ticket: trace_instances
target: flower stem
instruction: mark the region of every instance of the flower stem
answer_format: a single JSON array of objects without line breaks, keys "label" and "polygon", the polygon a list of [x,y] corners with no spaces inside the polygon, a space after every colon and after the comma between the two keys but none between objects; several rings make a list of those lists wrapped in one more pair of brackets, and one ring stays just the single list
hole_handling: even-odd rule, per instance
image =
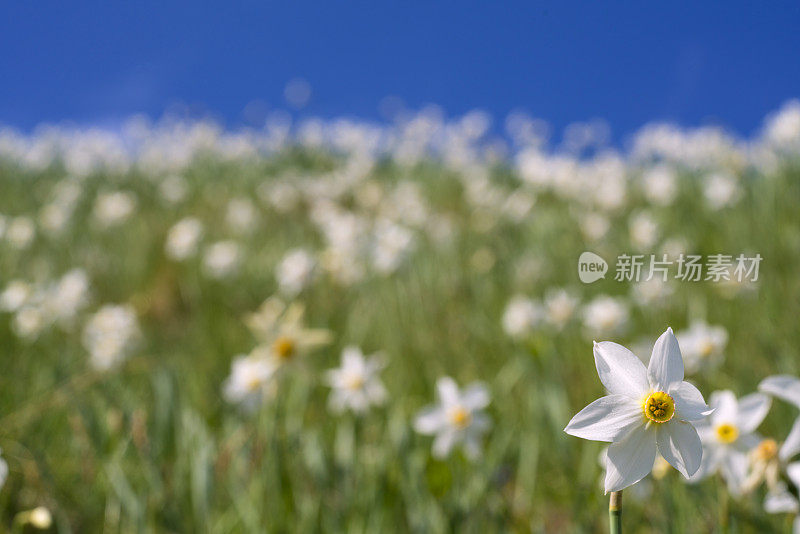
[{"label": "flower stem", "polygon": [[621,524],[622,510],[622,491],[617,491],[612,493],[611,491],[609,503],[609,523],[610,527],[609,530],[610,534],[621,534],[622,530]]}]

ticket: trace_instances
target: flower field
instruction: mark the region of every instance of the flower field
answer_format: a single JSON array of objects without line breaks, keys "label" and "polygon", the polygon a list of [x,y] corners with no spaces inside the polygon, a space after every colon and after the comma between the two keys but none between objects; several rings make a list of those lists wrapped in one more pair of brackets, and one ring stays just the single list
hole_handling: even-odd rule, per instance
[{"label": "flower field", "polygon": [[[663,423],[682,424],[694,390],[702,394],[691,419],[703,448],[695,469],[656,456],[641,476],[623,478],[625,532],[790,532],[800,508],[800,424],[800,329],[800,104],[794,101],[766,118],[761,132],[746,140],[717,129],[648,125],[620,149],[594,145],[592,134],[549,143],[539,122],[517,114],[495,128],[480,111],[447,121],[435,110],[424,110],[389,124],[272,118],[263,129],[228,131],[210,122],[132,119],[120,130],[41,128],[30,134],[0,129],[0,457],[0,522],[7,530],[73,532],[606,532],[609,479],[603,475],[616,446],[570,436],[616,442],[623,428],[565,429],[575,415],[606,392],[626,393],[592,356],[618,342],[647,364],[657,338],[671,326],[689,393],[668,395],[664,374],[650,380],[654,393],[624,405],[637,414],[637,433]],[[585,284],[578,259],[587,250],[608,263],[604,276]],[[701,270],[687,277],[688,257],[701,257]]]}]

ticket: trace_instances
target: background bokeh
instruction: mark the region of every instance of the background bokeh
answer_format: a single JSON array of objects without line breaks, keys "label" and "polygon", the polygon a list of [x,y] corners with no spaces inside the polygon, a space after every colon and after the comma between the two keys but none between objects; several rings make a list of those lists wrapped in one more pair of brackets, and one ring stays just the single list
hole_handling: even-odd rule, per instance
[{"label": "background bokeh", "polygon": [[[699,6],[690,14],[653,7],[486,5],[457,3],[351,4],[116,5],[88,2],[78,5],[18,4],[0,10],[0,73],[0,270],[0,525],[6,529],[81,532],[605,532],[602,444],[571,438],[562,429],[576,412],[603,393],[592,359],[592,340],[614,340],[646,360],[654,339],[670,325],[679,336],[689,378],[708,398],[715,389],[750,394],[767,375],[798,373],[800,293],[800,106],[791,55],[797,48],[798,7]],[[797,515],[763,510],[769,483],[735,497],[717,474],[691,486],[673,469],[659,469],[625,493],[625,526],[631,532],[783,532]],[[758,281],[676,281],[677,263],[666,282],[614,281],[615,260],[620,254],[762,256]],[[490,403],[461,421],[492,420],[472,449],[459,444],[440,456],[414,420],[437,399],[437,382],[447,375],[463,388],[482,383]],[[329,378],[350,345],[375,356],[386,398],[362,413],[336,410],[330,397],[348,387]],[[776,400],[759,433],[784,441],[798,409]],[[609,275],[593,284],[580,283],[576,261],[589,250],[610,262]],[[53,524],[31,519],[35,507],[46,507]]]}]

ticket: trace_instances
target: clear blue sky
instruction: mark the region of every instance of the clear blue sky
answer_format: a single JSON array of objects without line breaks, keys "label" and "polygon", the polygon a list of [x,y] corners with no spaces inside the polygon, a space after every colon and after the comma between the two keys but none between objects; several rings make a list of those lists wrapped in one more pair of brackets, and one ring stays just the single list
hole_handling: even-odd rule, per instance
[{"label": "clear blue sky", "polygon": [[451,115],[482,107],[499,119],[512,109],[522,109],[553,124],[557,131],[570,122],[606,118],[617,140],[650,120],[667,119],[686,125],[720,124],[744,135],[758,127],[764,114],[800,93],[800,5],[796,2],[554,2],[540,5],[530,1],[381,1],[309,0],[228,2],[147,0],[121,3],[114,0],[65,2],[37,0],[2,2],[0,15],[0,122],[27,129],[43,121],[109,124],[138,111],[156,118],[178,101],[235,126],[243,121],[242,109],[252,100],[262,100],[272,108],[284,108],[283,91],[288,79],[303,77],[313,86],[313,97],[301,115],[379,117],[378,104],[387,95],[398,95],[412,109],[435,102]]}]

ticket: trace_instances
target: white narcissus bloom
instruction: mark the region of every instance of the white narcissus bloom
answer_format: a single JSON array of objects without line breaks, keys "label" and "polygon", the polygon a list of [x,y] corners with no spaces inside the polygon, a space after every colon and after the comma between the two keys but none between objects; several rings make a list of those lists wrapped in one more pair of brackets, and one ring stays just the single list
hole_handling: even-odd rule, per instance
[{"label": "white narcissus bloom", "polygon": [[711,326],[702,321],[694,321],[687,330],[678,332],[677,336],[685,359],[686,372],[693,373],[707,369],[712,369],[718,366],[724,357],[724,350],[728,341],[728,334],[725,328],[721,326]]},{"label": "white narcissus bloom", "polygon": [[23,216],[19,216],[10,220],[6,229],[5,237],[14,248],[19,250],[27,248],[35,238],[36,232],[35,224],[29,217]]},{"label": "white narcissus bloom", "polygon": [[629,349],[612,342],[594,343],[594,356],[599,377],[609,394],[593,402],[574,417],[564,430],[569,434],[585,439],[609,442],[605,492],[622,490],[644,478],[652,469],[657,451],[671,465],[687,478],[695,473],[701,464],[702,452],[701,441],[692,423],[701,420],[711,412],[698,389],[684,380],[683,362],[677,340],[670,327],[656,342],[647,368]]},{"label": "white narcissus bloom", "polygon": [[21,280],[12,280],[0,294],[0,310],[10,312],[14,312],[20,309],[26,302],[31,295],[32,291],[31,285]]},{"label": "white narcissus bloom", "polygon": [[414,427],[417,432],[427,435],[435,435],[432,450],[433,455],[438,458],[443,458],[449,455],[455,445],[461,443],[468,458],[475,459],[481,454],[481,436],[490,428],[491,420],[482,410],[490,403],[489,391],[482,383],[477,382],[467,386],[462,393],[453,379],[448,376],[438,379],[436,386],[439,403],[424,408],[415,419]]},{"label": "white narcissus bloom", "polygon": [[704,193],[708,206],[713,210],[718,210],[733,204],[737,201],[741,195],[741,190],[734,177],[727,174],[720,173],[716,173],[705,178]]},{"label": "white narcissus bloom", "polygon": [[623,331],[627,328],[629,317],[629,310],[627,305],[621,298],[617,298],[606,295],[599,295],[590,302],[586,304],[583,310],[583,319],[586,330],[591,335],[608,335],[617,334]]},{"label": "white narcissus bloom", "polygon": [[[769,507],[776,505],[781,502],[788,503],[787,493],[793,500],[792,510],[796,513],[800,513],[800,503],[786,491],[785,486],[780,486],[780,472],[785,472],[789,478],[796,486],[800,488],[800,462],[790,462],[790,459],[800,453],[800,416],[795,421],[784,443],[779,447],[775,441],[770,439],[763,440],[751,453],[752,469],[748,481],[748,489],[754,489],[762,480],[766,481],[769,490],[768,501],[772,501],[769,506],[765,501],[765,507],[770,511]],[[800,409],[800,380],[794,377],[785,375],[776,375],[763,380],[759,386],[761,391],[787,401]],[[776,509],[774,513],[781,511],[790,511]]]},{"label": "white narcissus bloom", "polygon": [[252,411],[263,401],[264,395],[268,393],[277,367],[272,360],[242,355],[235,358],[232,364],[230,375],[223,384],[223,394],[226,400],[232,403],[238,404],[247,411]]},{"label": "white narcissus bloom", "polygon": [[521,295],[517,295],[511,298],[507,305],[502,318],[502,323],[504,331],[510,336],[516,338],[521,338],[528,334],[536,327],[543,317],[543,311],[540,306],[527,297]]},{"label": "white narcissus bloom", "polygon": [[220,279],[233,274],[237,269],[241,261],[241,247],[234,241],[226,240],[214,243],[207,248],[203,259],[206,272],[213,278]]},{"label": "white narcissus bloom", "polygon": [[196,218],[190,216],[179,221],[169,230],[165,244],[165,251],[168,256],[175,260],[183,260],[195,254],[198,243],[203,233],[203,224]]},{"label": "white narcissus bloom", "polygon": [[544,300],[545,320],[552,326],[560,330],[569,322],[574,314],[579,302],[577,297],[576,297],[564,289],[548,290]]},{"label": "white narcissus bloom", "polygon": [[123,191],[115,191],[117,192],[103,193],[99,194],[96,200],[94,208],[94,216],[97,222],[104,228],[119,224],[127,220],[136,208],[137,202],[136,197],[131,193]]},{"label": "white narcissus bloom", "polygon": [[297,248],[289,251],[280,262],[277,267],[275,273],[281,292],[288,295],[293,296],[301,292],[313,278],[316,261],[313,255],[307,250],[301,248]]},{"label": "white narcissus bloom", "polygon": [[327,344],[331,341],[331,334],[328,330],[309,328],[304,325],[304,306],[298,303],[287,304],[277,297],[269,297],[260,307],[258,311],[247,316],[245,322],[259,341],[258,345],[252,350],[252,356],[267,358],[275,362],[277,367],[282,367],[296,361],[309,352]]},{"label": "white narcissus bloom", "polygon": [[738,400],[732,391],[715,391],[710,398],[709,405],[715,411],[708,419],[697,423],[697,429],[703,444],[703,459],[701,467],[690,480],[699,481],[719,471],[732,494],[738,495],[743,492],[749,464],[748,454],[762,439],[754,432],[768,413],[771,403],[769,397],[760,393],[750,394]]},{"label": "white narcissus bloom", "polygon": [[141,336],[135,312],[132,307],[125,305],[105,305],[88,320],[83,332],[83,343],[90,354],[90,361],[93,367],[100,370],[107,370],[125,359],[131,351],[136,340]]},{"label": "white narcissus bloom", "polygon": [[326,375],[326,381],[333,389],[329,398],[329,406],[333,412],[340,413],[347,409],[359,414],[367,411],[371,406],[383,404],[387,395],[386,390],[379,378],[380,371],[385,367],[385,363],[380,356],[374,355],[366,359],[359,347],[349,346],[343,350],[341,367],[329,370]]},{"label": "white narcissus bloom", "polygon": [[662,206],[670,205],[674,200],[678,190],[677,178],[674,171],[669,167],[662,164],[651,169],[642,175],[642,187],[645,197],[654,204]]}]

